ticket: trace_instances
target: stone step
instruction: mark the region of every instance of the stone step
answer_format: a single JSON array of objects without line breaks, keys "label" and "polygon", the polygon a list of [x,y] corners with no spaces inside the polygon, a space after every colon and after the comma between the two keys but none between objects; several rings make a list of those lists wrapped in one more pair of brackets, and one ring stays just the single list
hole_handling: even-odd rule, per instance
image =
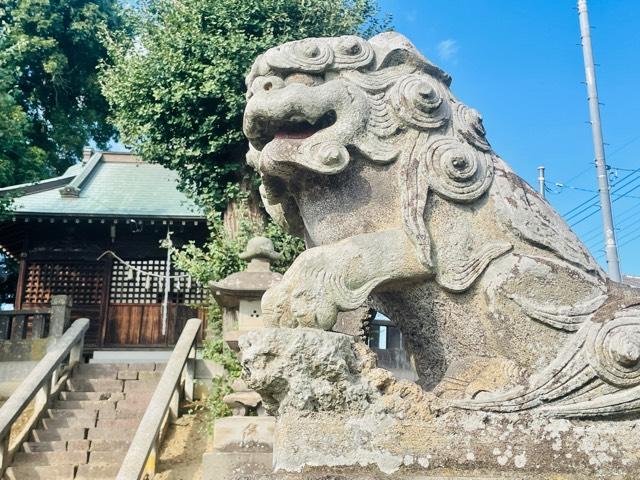
[{"label": "stone step", "polygon": [[31,453],[21,452],[17,452],[14,457],[12,465],[15,466],[20,466],[24,465],[29,466],[67,465],[77,465],[87,463],[88,457],[88,452],[86,451],[74,450],[76,451],[65,451],[43,452]]},{"label": "stone step", "polygon": [[128,450],[130,444],[130,440],[122,440],[100,439],[88,440],[84,440],[54,441],[30,442],[24,442],[22,446],[23,452],[30,453],[78,451],[124,451]]},{"label": "stone step", "polygon": [[77,380],[101,380],[99,381],[117,380],[118,376],[118,370],[111,370],[109,371],[99,372],[95,373],[75,372],[71,375],[71,378],[75,378]]},{"label": "stone step", "polygon": [[89,453],[89,458],[88,462],[90,465],[105,464],[109,465],[114,464],[121,465],[128,450],[119,450],[115,451],[103,450],[97,450]]},{"label": "stone step", "polygon": [[146,381],[146,380],[158,382],[159,381],[161,377],[163,372],[161,371],[152,371],[154,372],[146,371],[140,371],[138,374],[138,379],[141,381]]},{"label": "stone step", "polygon": [[54,402],[53,407],[56,409],[69,409],[88,410],[115,409],[116,400],[58,400]]},{"label": "stone step", "polygon": [[114,410],[112,409],[108,410],[104,409],[106,410],[101,410],[98,414],[98,420],[111,419],[125,419],[136,418],[141,419],[143,414],[144,410],[134,409],[118,409]]},{"label": "stone step", "polygon": [[139,374],[138,370],[134,369],[128,369],[130,368],[126,369],[122,369],[117,372],[117,379],[121,380],[125,380],[129,381],[138,380],[138,376]]},{"label": "stone step", "polygon": [[131,392],[134,393],[143,393],[152,392],[156,389],[158,382],[153,380],[130,380],[124,382],[124,392],[127,393]]},{"label": "stone step", "polygon": [[90,441],[90,452],[105,451],[115,451],[128,450],[130,443],[131,439],[127,440],[103,440],[95,439]]},{"label": "stone step", "polygon": [[123,380],[103,379],[78,379],[73,377],[67,380],[67,386],[70,391],[85,392],[123,392]]},{"label": "stone step", "polygon": [[139,351],[131,350],[100,350],[94,351],[93,356],[90,360],[90,364],[118,363],[131,364],[137,363],[144,364],[163,362],[167,362],[173,350],[169,348],[165,350],[143,350]]},{"label": "stone step", "polygon": [[124,392],[71,392],[65,391],[60,393],[59,400],[64,401],[68,400],[75,401],[99,401],[103,400],[116,401],[121,400],[125,398]]},{"label": "stone step", "polygon": [[32,432],[33,440],[38,442],[42,441],[71,440],[79,440],[87,438],[86,435],[87,428],[73,427],[71,428],[60,428],[43,430],[45,429],[37,429]]},{"label": "stone step", "polygon": [[149,404],[150,398],[137,398],[139,399],[125,400],[119,401],[116,406],[116,409],[122,411],[145,412]]},{"label": "stone step", "polygon": [[94,409],[85,410],[71,409],[49,409],[47,412],[48,417],[53,419],[64,418],[85,418],[96,419],[98,414],[98,410]]},{"label": "stone step", "polygon": [[81,418],[73,417],[68,417],[64,418],[43,418],[41,421],[42,428],[47,429],[70,428],[76,427],[87,428],[96,426],[96,420],[90,417],[79,417]]},{"label": "stone step", "polygon": [[130,441],[135,433],[136,428],[110,427],[97,427],[88,429],[87,438],[91,440],[125,440]]},{"label": "stone step", "polygon": [[123,368],[123,364],[113,364],[106,363],[102,364],[78,364],[74,369],[73,376],[79,375],[86,376],[90,376],[94,378],[109,377],[115,379],[118,371]]},{"label": "stone step", "polygon": [[117,475],[121,464],[98,464],[94,465],[88,464],[79,466],[76,475],[75,480],[113,480]]},{"label": "stone step", "polygon": [[67,441],[60,440],[62,441],[35,442],[24,442],[22,445],[22,450],[27,453],[50,452],[67,451]]},{"label": "stone step", "polygon": [[89,440],[71,440],[67,441],[61,440],[56,441],[30,442],[24,442],[22,446],[22,450],[27,453],[48,452],[84,450],[89,450],[90,444]]},{"label": "stone step", "polygon": [[[8,468],[5,473],[5,478],[8,480],[69,480],[74,478],[75,465],[57,465],[55,466],[12,466]],[[112,479],[116,476],[110,478]]]},{"label": "stone step", "polygon": [[133,418],[115,419],[99,419],[96,426],[98,428],[109,428],[122,429],[120,428],[129,429],[136,429],[140,423],[140,418],[131,417]]}]

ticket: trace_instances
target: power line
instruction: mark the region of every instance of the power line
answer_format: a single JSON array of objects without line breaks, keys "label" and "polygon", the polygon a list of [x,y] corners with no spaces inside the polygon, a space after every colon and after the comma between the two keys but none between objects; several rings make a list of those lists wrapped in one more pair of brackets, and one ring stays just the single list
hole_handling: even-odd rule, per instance
[{"label": "power line", "polygon": [[[550,189],[546,191],[551,191],[558,194],[562,193],[562,189],[569,189],[583,192],[592,193],[600,193],[596,190],[579,187],[577,187],[563,183],[556,182],[552,185],[559,187],[561,191],[554,192]],[[622,195],[618,194],[618,196],[624,196],[627,198],[640,199],[640,196]],[[544,183],[549,183],[548,181]],[[612,191],[612,195],[614,194]]]},{"label": "power line", "polygon": [[623,236],[622,234],[620,240],[622,240],[626,238],[629,238],[629,236],[637,232],[640,232],[640,226],[638,226],[638,227],[625,233]]},{"label": "power line", "polygon": [[[621,151],[636,141],[640,139],[640,134],[633,137],[627,141],[611,152],[607,152],[607,156],[609,159],[613,156],[618,154]],[[595,161],[589,163],[589,167],[581,171],[566,181],[565,183],[570,183],[578,178],[579,178],[591,170],[591,168],[595,167]],[[612,170],[629,171],[633,171],[631,169],[627,169],[613,166],[607,166]]]},{"label": "power line", "polygon": [[639,134],[628,141],[616,149],[612,152],[607,154],[609,158],[614,155],[616,154],[631,144],[639,139],[640,139],[640,134]]},{"label": "power line", "polygon": [[[626,229],[635,225],[640,221],[640,209],[633,210],[630,210],[618,218],[616,218],[616,232],[622,232]],[[598,225],[581,235],[582,240],[588,247],[590,249],[597,247],[600,241],[599,237],[602,233],[602,225]]]},{"label": "power line", "polygon": [[[599,198],[597,194],[591,197],[562,215],[565,219],[566,217],[582,207],[586,204],[592,202],[593,200]],[[640,168],[633,170],[627,175],[622,178],[613,184],[612,187],[616,186],[630,177],[639,173],[640,172]]]},{"label": "power line", "polygon": [[631,242],[635,240],[640,239],[640,234],[639,234],[635,236],[634,237],[629,239],[620,245],[620,247],[624,246]]},{"label": "power line", "polygon": [[[632,178],[623,185],[617,186],[621,183],[626,179],[637,174],[637,172],[640,172],[640,169],[637,169],[614,184],[613,187],[616,187],[610,192],[613,194],[617,192],[621,189],[625,187],[639,179],[640,179],[640,176],[635,176],[635,178]],[[569,216],[565,214],[565,220],[569,221],[583,213],[590,208],[596,206],[599,208],[584,218],[587,218],[597,212],[600,208],[597,202],[596,202]],[[620,197],[619,195],[614,201],[618,200]],[[596,195],[591,198],[598,197]],[[576,224],[575,222],[572,226]]]},{"label": "power line", "polygon": [[[612,201],[612,203],[616,202],[622,198],[630,198],[627,194],[640,188],[640,184],[639,184],[627,191],[617,195]],[[571,224],[572,227],[579,224],[580,223],[589,218],[594,214],[599,210],[599,209],[594,212],[588,214],[579,220],[578,220]],[[637,178],[632,181],[634,181],[640,178],[640,177]],[[615,191],[611,193],[615,195]],[[624,186],[623,186],[619,188],[624,188]]]},{"label": "power line", "polygon": [[[631,210],[627,212],[621,216],[616,218],[616,231],[621,231],[623,227],[626,227],[627,222],[632,219],[636,217],[640,216],[640,209],[636,210]],[[602,232],[602,225],[596,225],[595,227],[589,230],[582,234],[582,238],[585,243],[590,242],[595,238],[597,238]]]}]

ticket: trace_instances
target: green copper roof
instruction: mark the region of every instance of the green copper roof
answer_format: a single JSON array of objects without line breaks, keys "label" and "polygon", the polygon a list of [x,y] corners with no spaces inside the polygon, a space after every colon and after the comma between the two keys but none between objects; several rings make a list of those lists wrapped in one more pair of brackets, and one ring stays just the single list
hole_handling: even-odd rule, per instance
[{"label": "green copper roof", "polygon": [[176,173],[159,165],[144,162],[130,154],[104,152],[95,154],[84,164],[71,167],[64,175],[27,186],[19,186],[2,189],[0,193],[23,192],[14,199],[12,210],[18,215],[59,215],[125,217],[141,217],[197,219],[204,218],[203,212],[177,188],[178,177]]}]

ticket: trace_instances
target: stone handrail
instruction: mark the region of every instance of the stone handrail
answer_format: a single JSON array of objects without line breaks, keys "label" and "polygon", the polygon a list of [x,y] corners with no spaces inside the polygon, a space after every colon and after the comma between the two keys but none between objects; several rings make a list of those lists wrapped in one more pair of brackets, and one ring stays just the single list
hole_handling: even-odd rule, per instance
[{"label": "stone handrail", "polygon": [[[0,409],[0,475],[1,477],[15,453],[40,418],[46,408],[50,398],[57,394],[73,366],[80,361],[84,344],[84,336],[89,327],[90,319],[83,318],[75,321],[62,337],[54,344]],[[12,438],[12,427],[16,421],[33,402],[33,410],[23,428]],[[68,357],[68,363],[64,364]]]},{"label": "stone handrail", "polygon": [[183,376],[185,380],[184,387],[185,397],[188,401],[193,399],[193,392],[194,364],[197,335],[201,325],[201,320],[194,318],[188,320],[173,351],[151,400],[135,434],[118,474],[115,480],[139,480],[153,477],[155,473],[156,459],[164,431],[169,420],[177,418],[182,380]]}]

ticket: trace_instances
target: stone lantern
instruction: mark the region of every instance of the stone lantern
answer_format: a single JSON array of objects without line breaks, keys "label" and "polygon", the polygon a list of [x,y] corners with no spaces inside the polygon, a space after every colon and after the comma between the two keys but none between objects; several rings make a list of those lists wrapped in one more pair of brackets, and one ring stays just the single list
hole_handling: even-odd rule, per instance
[{"label": "stone lantern", "polygon": [[282,279],[282,275],[271,271],[270,267],[272,262],[281,259],[282,255],[274,250],[273,244],[270,239],[263,237],[255,237],[248,241],[246,251],[240,254],[240,258],[249,262],[245,271],[234,273],[218,282],[211,282],[210,287],[216,302],[222,307],[224,340],[232,350],[238,352],[238,338],[248,331],[264,328],[260,303],[263,293]]},{"label": "stone lantern", "polygon": [[[233,391],[222,399],[232,410],[234,416],[217,419],[214,424],[214,436],[213,451],[203,455],[203,465],[204,479],[224,479],[238,473],[254,474],[271,472],[272,466],[275,419],[265,415],[259,394],[249,389],[242,380],[238,379],[233,382]],[[231,349],[238,352],[238,338],[246,332],[264,328],[260,303],[262,296],[266,290],[281,280],[282,275],[271,271],[271,262],[281,259],[281,254],[275,252],[272,241],[264,237],[255,237],[248,242],[246,250],[239,256],[249,262],[246,270],[232,274],[218,282],[211,282],[210,287],[216,301],[222,309],[224,339]]]}]

